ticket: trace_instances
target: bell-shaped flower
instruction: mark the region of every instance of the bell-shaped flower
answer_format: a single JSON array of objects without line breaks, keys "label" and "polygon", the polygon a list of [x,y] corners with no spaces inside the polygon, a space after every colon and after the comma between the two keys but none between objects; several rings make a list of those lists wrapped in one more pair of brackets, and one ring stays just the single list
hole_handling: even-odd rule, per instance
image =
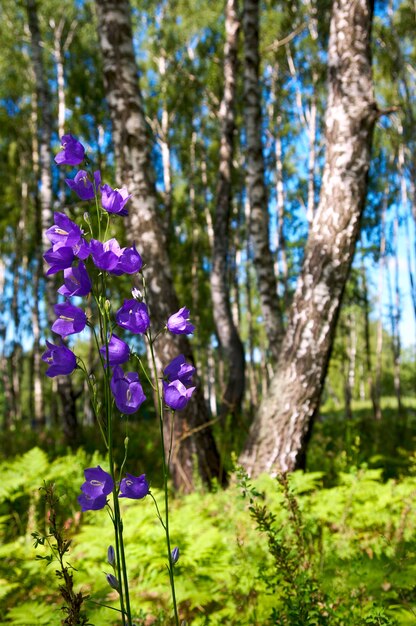
[{"label": "bell-shaped flower", "polygon": [[126,472],[126,477],[121,480],[120,485],[120,490],[119,497],[124,497],[132,499],[141,499],[145,497],[149,492],[149,485],[146,479],[145,473],[137,477],[136,477]]},{"label": "bell-shaped flower", "polygon": [[87,318],[85,312],[80,308],[67,302],[65,303],[55,305],[54,310],[58,318],[52,326],[52,331],[64,337],[73,334],[78,333],[83,331],[87,322]]},{"label": "bell-shaped flower", "polygon": [[105,184],[100,187],[100,189],[102,196],[101,200],[103,208],[109,213],[116,214],[124,216],[128,214],[128,211],[124,207],[127,202],[131,196],[131,194],[129,195],[126,188],[118,189],[112,189],[109,185]]},{"label": "bell-shaped flower", "polygon": [[104,508],[107,502],[107,496],[103,495],[97,496],[95,499],[83,493],[78,496],[77,500],[80,505],[83,512],[91,510],[100,510]]},{"label": "bell-shaped flower", "polygon": [[106,472],[99,466],[92,468],[84,469],[85,481],[81,487],[82,494],[78,497],[78,501],[81,506],[81,511],[94,510],[101,510],[106,504],[108,495],[110,494],[114,487],[114,483],[110,474]]},{"label": "bell-shaped flower", "polygon": [[194,332],[195,326],[191,324],[189,318],[190,312],[188,308],[182,307],[179,311],[169,317],[167,324],[167,328],[171,333],[176,334],[190,334]]},{"label": "bell-shaped flower", "polygon": [[192,365],[186,362],[184,355],[181,354],[173,359],[163,371],[164,375],[168,380],[169,382],[173,382],[174,380],[178,380],[185,385],[192,382],[192,377],[196,370]]},{"label": "bell-shaped flower", "polygon": [[139,272],[142,267],[142,259],[134,244],[132,247],[122,249],[122,253],[120,257],[117,266],[110,272],[116,275],[129,274],[133,274]]},{"label": "bell-shaped flower", "polygon": [[59,165],[72,165],[74,166],[80,164],[84,159],[85,155],[85,151],[84,147],[72,134],[67,134],[61,137],[61,143],[62,145],[61,150],[55,157],[55,162]]},{"label": "bell-shaped flower", "polygon": [[89,179],[87,170],[79,170],[73,179],[64,179],[69,188],[76,193],[81,200],[92,200],[97,192],[101,182],[101,176],[99,171],[94,171],[94,183]]},{"label": "bell-shaped flower", "polygon": [[135,334],[141,334],[146,332],[150,324],[150,320],[146,304],[133,299],[125,300],[123,305],[117,312],[115,316],[116,321],[119,326],[128,330]]},{"label": "bell-shaped flower", "polygon": [[58,289],[58,293],[66,297],[79,296],[84,296],[90,293],[92,286],[90,278],[83,262],[81,260],[77,266],[73,266],[64,270],[64,284]]},{"label": "bell-shaped flower", "polygon": [[42,356],[42,360],[50,365],[46,371],[46,375],[51,378],[60,375],[66,375],[71,373],[76,367],[76,358],[73,352],[63,344],[59,346],[46,341],[47,349]]},{"label": "bell-shaped flower", "polygon": [[102,495],[107,496],[113,491],[114,483],[111,475],[99,466],[91,468],[88,468],[84,470],[85,481],[80,488],[82,492],[92,498],[95,498]]},{"label": "bell-shaped flower", "polygon": [[73,248],[74,253],[78,258],[83,260],[87,259],[90,254],[90,245],[85,239],[81,238],[80,242],[75,246]]},{"label": "bell-shaped flower", "polygon": [[116,275],[131,274],[138,272],[142,266],[142,261],[141,257],[134,246],[130,248],[121,248],[117,240],[113,238],[103,243],[93,238],[90,243],[90,249],[92,258],[95,265],[98,269],[104,270]]},{"label": "bell-shaped flower", "polygon": [[51,275],[71,267],[72,264],[75,258],[72,247],[67,246],[61,243],[56,243],[49,250],[44,253],[43,257],[50,267],[46,273],[46,275]]},{"label": "bell-shaped flower", "polygon": [[122,251],[119,244],[115,238],[112,238],[104,243],[91,238],[90,245],[91,256],[95,266],[99,269],[106,271],[110,271],[116,267],[119,261]]},{"label": "bell-shaped flower", "polygon": [[146,398],[144,393],[137,373],[133,372],[124,373],[120,366],[115,366],[110,384],[111,390],[115,400],[115,403],[120,412],[126,414],[131,414],[137,411]]},{"label": "bell-shaped flower", "polygon": [[170,383],[163,381],[164,397],[165,404],[169,407],[174,410],[181,410],[185,408],[189,401],[196,387],[191,387],[187,389],[180,380],[175,380]]},{"label": "bell-shaped flower", "polygon": [[79,226],[63,213],[59,212],[54,212],[54,225],[47,230],[45,234],[49,240],[53,245],[57,244],[61,244],[65,246],[73,247],[80,243],[83,234],[82,230]]},{"label": "bell-shaped flower", "polygon": [[103,358],[106,365],[113,367],[117,365],[121,365],[129,359],[130,353],[129,347],[124,341],[119,338],[113,333],[110,340],[108,343],[108,364],[107,361],[107,346],[105,345],[100,348],[100,352]]}]

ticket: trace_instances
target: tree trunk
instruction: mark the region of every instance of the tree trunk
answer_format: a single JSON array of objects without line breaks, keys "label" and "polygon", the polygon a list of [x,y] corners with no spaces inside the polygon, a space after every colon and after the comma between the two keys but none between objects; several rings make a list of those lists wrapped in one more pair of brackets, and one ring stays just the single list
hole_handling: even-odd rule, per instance
[{"label": "tree trunk", "polygon": [[[129,212],[129,231],[131,240],[136,241],[146,264],[145,272],[152,320],[155,328],[163,328],[169,316],[179,308],[173,285],[163,228],[159,219],[153,171],[150,155],[151,141],[145,119],[132,40],[131,11],[128,0],[96,0],[100,45],[103,58],[104,81],[111,118],[119,184],[124,183],[132,195]],[[172,462],[172,476],[176,487],[190,492],[194,485],[194,459],[198,460],[197,465],[202,481],[206,484],[220,475],[220,460],[209,422],[209,415],[201,386],[197,381],[197,389],[187,407],[175,420]],[[181,352],[188,360],[193,361],[190,343],[184,336],[174,336],[167,333],[156,340],[155,347],[159,371]],[[165,438],[170,433],[170,416],[165,414]]]},{"label": "tree trunk", "polygon": [[245,360],[243,346],[233,319],[230,303],[230,287],[228,282],[229,256],[229,227],[231,216],[232,190],[231,181],[235,128],[235,109],[239,21],[237,0],[227,0],[226,4],[225,25],[226,37],[224,49],[224,90],[219,112],[221,131],[219,174],[217,185],[214,221],[214,238],[212,255],[211,288],[214,321],[221,349],[227,368],[227,375],[221,400],[220,417],[224,418],[227,414],[233,414],[240,409],[244,391],[245,371]]},{"label": "tree trunk", "polygon": [[386,186],[383,197],[381,210],[380,233],[379,264],[378,284],[377,293],[377,300],[378,316],[376,334],[376,355],[374,397],[375,397],[375,409],[374,418],[380,421],[382,417],[381,402],[381,386],[382,364],[383,336],[383,304],[384,282],[384,277],[386,266],[386,237],[385,226],[388,197],[388,186]]},{"label": "tree trunk", "polygon": [[363,296],[362,302],[363,304],[364,330],[365,354],[365,360],[367,376],[367,381],[373,409],[373,414],[377,415],[378,407],[374,382],[373,375],[373,368],[371,354],[370,331],[370,307],[369,303],[367,281],[363,258],[361,260],[362,290]]},{"label": "tree trunk", "polygon": [[[39,194],[41,215],[42,241],[39,263],[42,264],[42,254],[50,247],[50,243],[46,236],[46,231],[51,225],[53,221],[52,201],[51,148],[52,126],[51,101],[43,59],[43,48],[39,25],[36,0],[26,0],[26,5],[31,42],[32,60],[36,86],[36,93],[38,109],[36,126],[39,139],[39,160],[40,186]],[[68,443],[73,444],[78,438],[76,407],[74,402],[68,402],[68,398],[73,396],[72,379],[65,377],[58,377],[57,382],[58,393],[61,399],[62,417],[64,425],[64,430]],[[53,278],[45,278],[45,287],[47,317],[50,325],[53,321],[53,307],[56,301],[56,295]]]},{"label": "tree trunk", "polygon": [[372,88],[370,50],[370,37],[372,18],[372,3],[368,0],[335,0],[332,12],[328,53],[329,75],[329,89],[326,119],[326,159],[320,201],[309,235],[303,264],[289,317],[288,326],[282,345],[280,359],[267,396],[263,401],[251,428],[246,446],[241,456],[241,462],[251,474],[292,470],[302,463],[314,416],[318,410],[342,297],[353,256],[365,200],[373,129],[377,114]]},{"label": "tree trunk", "polygon": [[282,321],[274,269],[274,260],[270,249],[269,234],[269,222],[267,192],[265,182],[265,170],[262,145],[262,134],[261,89],[259,78],[259,67],[260,63],[259,52],[259,0],[244,0],[243,18],[244,44],[244,112],[246,133],[247,155],[247,181],[251,215],[250,226],[250,233],[253,246],[253,260],[257,275],[258,288],[266,332],[269,344],[270,355],[273,361],[277,361],[282,334]]}]

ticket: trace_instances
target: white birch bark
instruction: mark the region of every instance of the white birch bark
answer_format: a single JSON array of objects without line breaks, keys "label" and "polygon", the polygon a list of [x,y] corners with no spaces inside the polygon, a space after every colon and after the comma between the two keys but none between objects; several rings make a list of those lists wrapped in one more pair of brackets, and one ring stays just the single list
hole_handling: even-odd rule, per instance
[{"label": "white birch bark", "polygon": [[230,258],[229,228],[232,209],[232,184],[231,179],[234,150],[236,89],[238,36],[240,26],[237,0],[227,0],[225,10],[224,80],[224,89],[219,111],[221,137],[220,142],[220,157],[213,226],[212,266],[210,279],[214,321],[222,355],[226,366],[226,377],[224,381],[220,409],[220,417],[224,418],[227,414],[233,414],[239,410],[243,396],[245,380],[245,360],[243,346],[237,330],[237,325],[232,313],[230,301],[230,286],[228,281]]},{"label": "white birch bark", "polygon": [[[99,41],[102,55],[105,87],[112,123],[112,131],[117,165],[118,185],[124,184],[133,195],[129,205],[129,235],[131,240],[136,242],[146,264],[146,279],[152,320],[155,328],[163,328],[169,316],[180,308],[175,294],[166,245],[165,230],[160,220],[154,181],[154,173],[151,161],[151,137],[145,118],[132,39],[131,10],[128,0],[96,0],[98,19]],[[220,476],[220,460],[209,423],[210,418],[201,387],[197,380],[197,389],[187,407],[175,421],[172,463],[172,474],[175,486],[187,491],[194,487],[195,461],[203,482],[209,485],[213,478]],[[156,341],[155,348],[159,370],[180,353],[184,354],[188,361],[193,361],[192,351],[188,340],[182,336],[164,335]],[[165,417],[165,435],[168,441],[170,429],[169,415]]]},{"label": "white birch bark", "polygon": [[244,0],[242,21],[244,36],[244,69],[243,73],[244,87],[244,112],[246,136],[247,164],[247,186],[251,212],[250,229],[250,235],[253,247],[253,260],[256,271],[259,295],[264,323],[269,345],[270,356],[273,361],[277,361],[282,334],[282,321],[276,279],[274,272],[274,260],[270,249],[268,203],[262,142],[262,133],[261,90],[259,72],[260,59],[259,52],[259,0]]},{"label": "white birch bark", "polygon": [[365,200],[373,129],[378,114],[373,92],[371,73],[370,37],[373,6],[369,0],[335,0],[333,4],[328,53],[329,88],[326,118],[326,158],[319,205],[310,230],[302,268],[298,281],[278,364],[267,394],[251,427],[247,443],[240,460],[251,474],[291,470],[302,464],[307,441],[322,391],[342,297],[353,256]]}]

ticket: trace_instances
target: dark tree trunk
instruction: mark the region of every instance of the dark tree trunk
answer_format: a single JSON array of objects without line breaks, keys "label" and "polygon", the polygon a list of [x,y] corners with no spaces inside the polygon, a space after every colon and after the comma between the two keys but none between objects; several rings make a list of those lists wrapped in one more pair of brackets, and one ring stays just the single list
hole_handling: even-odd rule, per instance
[{"label": "dark tree trunk", "polygon": [[240,408],[244,392],[245,376],[245,362],[244,349],[234,322],[230,305],[230,287],[228,282],[229,266],[229,227],[231,215],[232,191],[231,177],[234,150],[237,59],[239,25],[237,0],[227,0],[226,4],[225,25],[226,37],[224,49],[224,91],[219,112],[221,131],[219,174],[216,192],[216,200],[214,220],[214,241],[212,257],[211,288],[215,326],[227,368],[227,377],[220,407],[220,418],[224,417],[228,414],[235,414]]},{"label": "dark tree trunk", "polygon": [[[155,328],[163,328],[169,316],[179,308],[173,284],[163,227],[159,218],[153,171],[150,155],[151,140],[145,118],[132,40],[131,11],[128,0],[96,0],[100,44],[103,60],[105,86],[112,124],[117,166],[118,182],[126,185],[133,196],[130,202],[129,217],[129,235],[137,244],[146,264],[145,272],[152,320]],[[171,470],[175,486],[187,491],[193,489],[195,472],[194,458],[197,462],[197,469],[204,483],[209,484],[212,479],[220,475],[220,459],[209,422],[210,416],[203,396],[201,384],[197,381],[197,389],[186,409],[175,419],[172,464]],[[185,337],[167,334],[160,337],[155,345],[159,370],[181,352],[188,360],[193,361],[190,343]],[[170,432],[169,416],[165,415],[165,437]]]},{"label": "dark tree trunk", "polygon": [[259,49],[259,0],[244,0],[243,16],[244,48],[244,112],[246,133],[247,155],[247,183],[251,214],[250,225],[250,234],[253,247],[253,259],[256,272],[262,312],[269,345],[270,357],[277,362],[282,334],[282,320],[277,289],[277,283],[274,271],[274,259],[270,249],[269,236],[269,222],[267,192],[265,181],[265,170],[262,145],[262,137],[261,88],[259,78],[259,66],[260,62]]},{"label": "dark tree trunk", "polygon": [[304,260],[292,306],[276,372],[271,382],[269,394],[265,398],[252,425],[246,446],[241,456],[241,462],[251,474],[292,470],[298,465],[304,455],[306,443],[321,396],[343,292],[348,276],[360,227],[360,219],[365,202],[373,129],[378,114],[373,94],[371,72],[370,39],[373,7],[371,0],[335,0],[332,12],[328,55],[329,73],[329,89],[326,119],[326,163],[323,175],[320,203],[309,233]]}]

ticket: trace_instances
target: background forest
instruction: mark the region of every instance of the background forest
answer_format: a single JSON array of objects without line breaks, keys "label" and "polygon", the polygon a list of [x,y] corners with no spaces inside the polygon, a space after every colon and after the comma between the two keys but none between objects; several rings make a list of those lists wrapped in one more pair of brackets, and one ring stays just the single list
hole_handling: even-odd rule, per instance
[{"label": "background forest", "polygon": [[[287,2],[276,0],[58,0],[3,0],[1,4],[0,63],[0,446],[2,456],[0,495],[0,624],[59,624],[63,616],[54,567],[45,567],[45,549],[33,547],[32,533],[49,524],[41,488],[45,481],[56,484],[65,531],[73,540],[70,557],[76,586],[92,596],[85,609],[92,624],[119,623],[96,603],[111,605],[117,600],[102,574],[102,559],[111,538],[102,516],[80,513],[76,499],[84,468],[102,462],[103,451],[86,383],[78,370],[70,377],[47,378],[41,356],[52,336],[54,293],[61,283],[55,275],[45,279],[45,230],[53,224],[53,212],[65,210],[80,223],[89,207],[72,194],[64,179],[74,175],[53,163],[63,135],[70,133],[81,140],[104,182],[129,189],[129,216],[113,220],[114,233],[137,247],[143,257],[152,312],[160,328],[179,306],[189,307],[196,332],[190,339],[168,338],[157,359],[182,353],[197,366],[198,389],[174,426],[175,453],[171,459],[173,535],[182,552],[178,570],[178,605],[187,624],[346,624],[416,624],[415,456],[416,416],[416,63],[416,8],[413,0],[310,0]],[[169,624],[164,559],[150,505],[138,510],[125,504],[137,624]],[[131,467],[137,474],[145,471],[155,490],[163,487],[156,415],[149,402],[129,419]],[[88,328],[68,343],[94,373],[98,362]],[[113,295],[117,309],[132,291],[131,277],[122,276]],[[132,347],[146,361],[146,345],[136,335]],[[120,419],[116,430],[122,447],[126,424]]]}]

